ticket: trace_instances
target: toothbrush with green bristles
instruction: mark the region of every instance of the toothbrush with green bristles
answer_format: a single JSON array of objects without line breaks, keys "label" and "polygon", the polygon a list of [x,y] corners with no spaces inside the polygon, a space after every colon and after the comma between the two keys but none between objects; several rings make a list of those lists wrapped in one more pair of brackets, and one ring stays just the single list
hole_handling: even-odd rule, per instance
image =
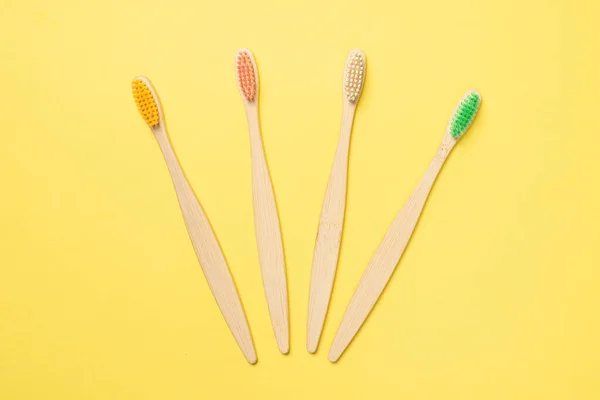
[{"label": "toothbrush with green bristles", "polygon": [[333,362],[337,361],[356,334],[364,322],[386,286],[400,259],[414,230],[425,203],[437,176],[449,154],[462,135],[466,132],[473,121],[481,103],[481,95],[475,91],[468,91],[459,102],[449,122],[441,144],[421,181],[393,222],[375,253],[361,279],[344,315],[335,337],[329,353],[329,360]]}]

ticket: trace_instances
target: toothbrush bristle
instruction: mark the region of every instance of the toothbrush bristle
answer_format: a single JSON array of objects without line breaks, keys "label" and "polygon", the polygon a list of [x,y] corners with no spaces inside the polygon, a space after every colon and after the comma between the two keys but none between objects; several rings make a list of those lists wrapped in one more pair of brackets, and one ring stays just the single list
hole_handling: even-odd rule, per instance
[{"label": "toothbrush bristle", "polygon": [[467,130],[472,123],[475,117],[481,103],[481,96],[477,91],[471,90],[464,95],[457,106],[449,122],[447,130],[450,135],[455,139],[459,139]]},{"label": "toothbrush bristle", "polygon": [[358,51],[353,51],[349,56],[347,62],[344,77],[344,91],[346,96],[349,101],[354,102],[357,100],[361,92],[365,75],[365,62],[363,54]]},{"label": "toothbrush bristle", "polygon": [[243,50],[238,53],[237,58],[236,65],[238,84],[241,91],[245,99],[248,101],[254,100],[256,93],[256,82],[254,66],[251,58],[248,52]]},{"label": "toothbrush bristle", "polygon": [[141,79],[137,78],[132,81],[132,91],[135,102],[140,113],[147,124],[151,127],[153,127],[159,124],[160,120],[159,112],[157,103],[152,92],[146,83]]}]

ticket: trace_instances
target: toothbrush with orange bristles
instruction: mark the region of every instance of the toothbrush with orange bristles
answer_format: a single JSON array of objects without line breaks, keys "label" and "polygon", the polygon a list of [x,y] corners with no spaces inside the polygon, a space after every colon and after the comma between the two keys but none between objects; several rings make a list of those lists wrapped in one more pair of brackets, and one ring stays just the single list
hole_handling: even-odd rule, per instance
[{"label": "toothbrush with orange bristles", "polygon": [[133,96],[139,111],[145,121],[153,132],[165,159],[173,182],[187,230],[196,254],[214,297],[238,345],[249,363],[254,364],[257,360],[256,354],[247,320],[236,287],[229,270],[224,256],[207,218],[196,198],[178,162],[167,135],[163,113],[156,92],[147,78],[143,77],[136,77],[132,83]]},{"label": "toothbrush with orange bristles", "polygon": [[316,352],[326,316],[332,291],[339,255],[345,211],[350,139],[354,116],[357,104],[362,91],[366,69],[366,60],[363,50],[355,49],[349,52],[345,67],[343,87],[344,93],[341,131],[337,148],[323,203],[315,246],[312,269],[309,298],[307,332],[307,350],[312,353]]},{"label": "toothbrush with orange bristles", "polygon": [[285,354],[289,353],[289,327],[287,282],[286,277],[284,255],[279,220],[272,184],[266,160],[261,136],[258,112],[258,73],[254,57],[249,49],[240,49],[236,54],[236,71],[239,89],[245,108],[250,136],[252,181],[255,229],[260,264],[264,288],[271,320],[277,344],[281,353]]}]

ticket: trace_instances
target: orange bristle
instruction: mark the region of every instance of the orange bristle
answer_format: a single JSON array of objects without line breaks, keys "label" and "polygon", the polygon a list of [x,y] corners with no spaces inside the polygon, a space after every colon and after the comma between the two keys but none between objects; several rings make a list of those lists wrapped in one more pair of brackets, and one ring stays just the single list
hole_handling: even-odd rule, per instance
[{"label": "orange bristle", "polygon": [[151,127],[158,125],[160,121],[160,117],[157,103],[152,92],[146,83],[141,79],[136,78],[132,82],[132,89],[134,100],[140,113],[147,124]]},{"label": "orange bristle", "polygon": [[256,81],[254,67],[251,59],[249,54],[245,51],[242,51],[238,53],[236,66],[237,70],[238,83],[241,91],[246,100],[250,101],[254,100],[256,93]]}]

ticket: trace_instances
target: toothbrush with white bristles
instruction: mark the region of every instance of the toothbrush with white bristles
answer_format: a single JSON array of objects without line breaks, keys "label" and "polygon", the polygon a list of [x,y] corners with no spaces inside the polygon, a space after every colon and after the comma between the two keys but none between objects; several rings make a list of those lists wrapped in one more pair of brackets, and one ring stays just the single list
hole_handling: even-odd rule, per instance
[{"label": "toothbrush with white bristles", "polygon": [[350,140],[355,111],[363,88],[366,70],[366,60],[363,50],[354,49],[349,52],[344,70],[342,123],[339,140],[322,207],[314,252],[309,295],[307,331],[307,350],[312,353],[316,352],[322,331],[330,300],[339,256],[345,211]]},{"label": "toothbrush with white bristles", "polygon": [[449,122],[441,144],[427,171],[410,197],[393,222],[375,253],[361,279],[344,315],[335,337],[329,353],[329,360],[333,362],[337,361],[356,334],[366,319],[383,291],[396,267],[412,235],[431,189],[440,170],[454,146],[460,138],[467,130],[473,121],[481,103],[481,95],[475,91],[469,91],[462,98],[455,109]]},{"label": "toothbrush with white bristles", "polygon": [[270,175],[267,164],[261,136],[258,109],[258,72],[254,58],[250,50],[246,49],[239,49],[236,55],[236,71],[239,90],[245,106],[250,137],[253,200],[254,206],[254,218],[259,260],[266,297],[272,325],[278,347],[281,353],[285,354],[289,353],[289,328],[287,283],[283,247],[278,214]]}]

